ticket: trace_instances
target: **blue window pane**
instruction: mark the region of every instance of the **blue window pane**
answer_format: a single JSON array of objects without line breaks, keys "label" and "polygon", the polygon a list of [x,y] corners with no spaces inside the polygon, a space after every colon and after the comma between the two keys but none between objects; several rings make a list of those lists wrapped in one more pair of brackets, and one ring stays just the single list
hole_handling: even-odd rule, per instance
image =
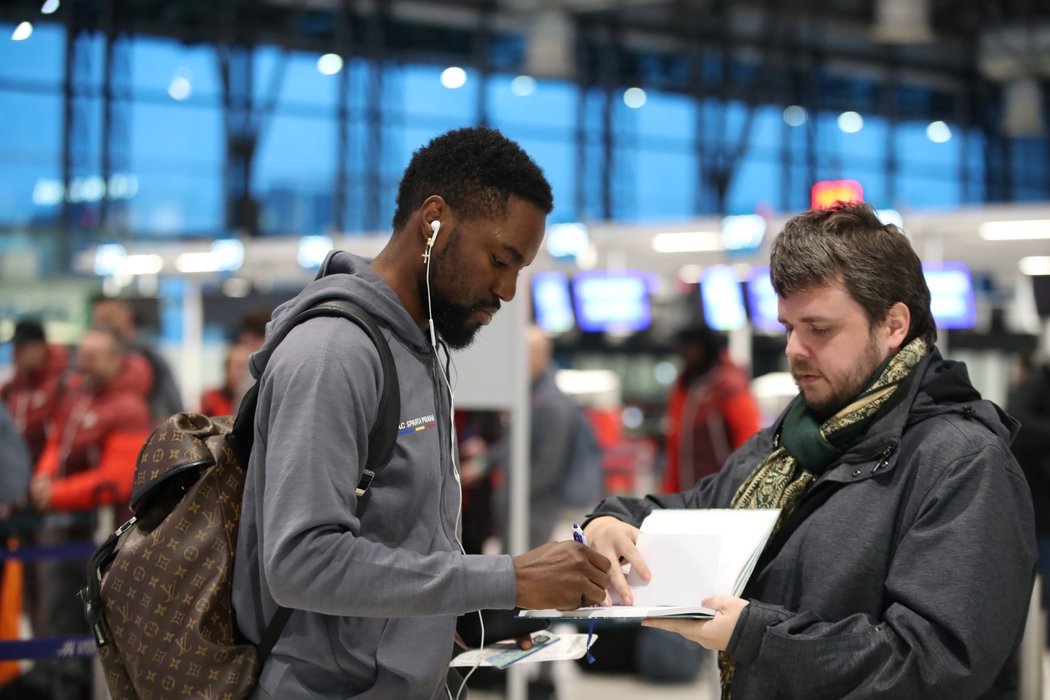
[{"label": "blue window pane", "polygon": [[334,207],[335,159],[337,148],[335,124],[330,119],[305,117],[276,114],[270,122],[256,159],[255,188],[266,209],[266,215],[261,223],[266,232],[280,235],[320,233],[333,224],[335,217]]},{"label": "blue window pane", "polygon": [[[476,71],[466,70],[466,82],[462,87],[451,89],[444,87],[441,82],[441,74],[445,67],[423,66],[408,66],[400,72],[399,78],[403,108],[411,122],[422,123],[433,120],[460,126],[466,126],[475,122],[477,111],[477,101],[478,81]],[[439,132],[445,130],[439,127]]]},{"label": "blue window pane", "polygon": [[166,237],[177,237],[191,235],[213,235],[224,226],[223,188],[220,176],[206,172],[195,172],[191,166],[176,172],[172,169],[162,173],[139,173],[138,178],[138,192],[131,203],[131,228],[138,235]]},{"label": "blue window pane", "polygon": [[131,105],[130,138],[132,162],[136,170],[162,170],[173,164],[177,167],[220,167],[224,159],[225,140],[222,108],[174,102],[162,103],[138,101]]},{"label": "blue window pane", "polygon": [[488,102],[490,122],[497,128],[505,130],[521,126],[537,134],[542,131],[555,132],[565,135],[575,128],[578,103],[577,89],[571,84],[563,81],[549,80],[535,80],[534,91],[529,94],[515,94],[515,86],[521,92],[524,88],[515,82],[516,76],[494,75],[489,79]]},{"label": "blue window pane", "polygon": [[774,207],[780,196],[780,184],[783,170],[777,161],[758,157],[746,157],[739,166],[730,184],[725,214],[748,214],[755,213],[761,208]]},{"label": "blue window pane", "polygon": [[693,100],[685,96],[653,91],[647,91],[646,103],[639,110],[633,110],[637,115],[637,129],[640,134],[665,139],[674,139],[688,142],[694,139],[696,124],[696,110]]},{"label": "blue window pane", "polygon": [[641,219],[661,219],[684,218],[694,215],[694,193],[696,189],[696,160],[691,148],[685,143],[682,148],[675,151],[640,149],[637,155],[637,165],[634,185],[637,189],[637,216]]},{"label": "blue window pane", "polygon": [[59,162],[62,139],[62,99],[59,93],[34,93],[0,90],[0,159],[7,163]]},{"label": "blue window pane", "polygon": [[961,185],[958,180],[932,179],[913,174],[904,174],[898,180],[898,201],[897,208],[943,208],[960,204],[962,195]]},{"label": "blue window pane", "polygon": [[206,46],[189,46],[176,41],[137,37],[130,46],[131,84],[136,97],[148,97],[175,102],[169,95],[169,90],[174,88],[177,95],[179,84],[173,85],[173,80],[179,80],[184,91],[188,87],[186,102],[192,103],[200,101],[213,102],[221,97],[221,84],[214,49]]},{"label": "blue window pane", "polygon": [[778,106],[763,106],[755,109],[750,135],[748,139],[748,153],[755,153],[761,157],[775,157],[772,152],[781,147],[783,137],[784,127],[782,114],[783,110]]},{"label": "blue window pane", "polygon": [[13,23],[0,22],[0,78],[15,80],[27,83],[47,83],[57,87],[62,80],[65,52],[65,32],[60,24],[52,23],[34,22],[32,35],[28,39],[21,41],[11,41],[9,38],[17,25]]},{"label": "blue window pane", "polygon": [[[337,102],[340,74],[324,75],[318,70],[317,63],[320,54],[300,52],[284,52],[271,47],[263,47],[258,50],[255,57],[254,87],[256,99],[267,100],[277,96],[279,108],[290,107],[296,105],[326,106],[334,108]],[[274,85],[280,86],[278,92],[274,95]]]},{"label": "blue window pane", "polygon": [[36,163],[10,163],[5,160],[0,163],[0,225],[22,225],[53,221],[57,219],[61,200],[60,177],[57,160],[44,159]]},{"label": "blue window pane", "polygon": [[199,106],[192,103],[137,101],[131,105],[131,169],[138,181],[138,192],[130,203],[131,226],[133,231],[146,235],[173,236],[219,232],[225,227],[222,176],[225,144],[221,109],[213,106]]},{"label": "blue window pane", "polygon": [[896,126],[896,152],[902,167],[923,169],[927,175],[953,179],[958,177],[958,170],[961,159],[961,148],[958,130],[952,125],[948,127],[952,132],[952,138],[943,143],[934,143],[927,135],[927,122],[909,122]]},{"label": "blue window pane", "polygon": [[884,159],[887,142],[886,122],[883,118],[870,115],[862,115],[863,127],[855,133],[847,133],[841,130],[838,125],[839,113],[824,112],[819,115],[818,143],[822,154],[841,160],[846,169],[858,163],[862,167],[880,167]]}]

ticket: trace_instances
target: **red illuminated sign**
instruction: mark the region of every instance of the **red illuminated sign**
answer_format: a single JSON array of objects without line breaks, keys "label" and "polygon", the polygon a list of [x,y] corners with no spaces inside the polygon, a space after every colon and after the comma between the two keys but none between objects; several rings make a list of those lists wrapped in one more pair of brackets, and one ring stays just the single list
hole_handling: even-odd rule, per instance
[{"label": "red illuminated sign", "polygon": [[857,180],[834,180],[820,181],[814,184],[811,190],[811,209],[826,209],[838,202],[855,202],[863,200],[863,187]]}]

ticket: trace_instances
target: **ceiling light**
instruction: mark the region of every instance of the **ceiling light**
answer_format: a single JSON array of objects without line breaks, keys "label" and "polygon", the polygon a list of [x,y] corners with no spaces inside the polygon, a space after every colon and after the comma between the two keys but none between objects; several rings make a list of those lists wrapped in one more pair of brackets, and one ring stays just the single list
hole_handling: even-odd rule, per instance
[{"label": "ceiling light", "polygon": [[950,140],[952,136],[951,128],[943,121],[934,121],[929,124],[926,129],[926,133],[929,140],[935,143],[944,143]]},{"label": "ceiling light", "polygon": [[22,41],[27,39],[33,34],[33,25],[27,21],[23,21],[17,25],[12,33],[11,38],[14,41]]},{"label": "ceiling light", "polygon": [[127,256],[121,260],[118,266],[117,273],[123,275],[157,275],[163,268],[163,260],[161,256],[156,254],[135,254]]},{"label": "ceiling light", "polygon": [[1028,256],[1020,259],[1018,266],[1021,273],[1030,276],[1050,275],[1050,256]]},{"label": "ceiling light", "polygon": [[183,101],[189,98],[192,91],[192,86],[188,76],[180,73],[173,76],[168,88],[168,93],[171,98],[177,101]]},{"label": "ceiling light", "polygon": [[808,115],[807,111],[803,107],[796,105],[790,105],[783,110],[783,119],[786,124],[793,127],[797,127],[802,125],[807,121]]},{"label": "ceiling light", "polygon": [[992,241],[1050,239],[1050,220],[1016,220],[1014,221],[990,221],[979,224],[978,233],[982,239]]},{"label": "ceiling light", "polygon": [[510,88],[512,93],[517,96],[523,97],[528,96],[534,93],[536,88],[536,80],[532,77],[528,75],[517,75],[511,82]]},{"label": "ceiling light", "polygon": [[863,118],[857,111],[847,111],[840,114],[837,120],[837,123],[840,130],[846,133],[858,133],[863,127]]},{"label": "ceiling light", "polygon": [[317,70],[324,75],[333,75],[337,74],[342,70],[344,63],[342,58],[338,54],[330,53],[326,53],[318,58],[317,63]]},{"label": "ceiling light", "polygon": [[647,97],[645,92],[643,89],[636,87],[631,87],[624,91],[623,100],[626,106],[633,109],[638,109],[645,105]]},{"label": "ceiling light", "polygon": [[674,232],[658,233],[652,236],[652,247],[654,251],[662,253],[707,252],[719,251],[723,250],[720,232],[711,232],[684,231],[686,232]]},{"label": "ceiling light", "polygon": [[41,13],[47,15],[52,14],[57,11],[60,5],[60,0],[45,0],[41,8]]},{"label": "ceiling light", "polygon": [[177,256],[175,262],[176,270],[181,273],[196,273],[215,272],[220,270],[222,262],[219,256],[211,251],[193,252],[183,253]]},{"label": "ceiling light", "polygon": [[467,78],[466,72],[463,68],[456,66],[450,66],[442,71],[440,78],[441,84],[448,89],[457,89],[465,85]]}]

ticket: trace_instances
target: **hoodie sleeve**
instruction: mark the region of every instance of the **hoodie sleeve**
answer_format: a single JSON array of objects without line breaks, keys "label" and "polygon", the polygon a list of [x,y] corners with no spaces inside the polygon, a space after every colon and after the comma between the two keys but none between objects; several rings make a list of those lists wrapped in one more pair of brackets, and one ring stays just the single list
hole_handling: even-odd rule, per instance
[{"label": "hoodie sleeve", "polygon": [[377,352],[363,331],[342,319],[322,318],[309,321],[293,330],[272,355],[261,386],[258,422],[266,421],[264,465],[252,464],[265,469],[260,539],[263,576],[276,604],[334,615],[378,617],[459,613],[480,608],[512,608],[517,589],[510,557],[469,556],[446,551],[424,553],[362,536],[355,491],[367,451],[367,435],[377,410],[382,384],[382,371]]}]

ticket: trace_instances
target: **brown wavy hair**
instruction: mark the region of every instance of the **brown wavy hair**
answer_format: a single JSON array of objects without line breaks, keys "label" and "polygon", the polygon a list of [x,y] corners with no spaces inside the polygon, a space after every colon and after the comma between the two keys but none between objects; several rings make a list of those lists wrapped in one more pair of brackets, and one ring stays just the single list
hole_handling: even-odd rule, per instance
[{"label": "brown wavy hair", "polygon": [[892,224],[883,224],[870,205],[860,202],[848,203],[838,202],[830,208],[805,212],[791,219],[774,241],[770,255],[772,286],[781,299],[797,292],[828,285],[836,279],[841,279],[851,297],[864,309],[871,324],[883,321],[894,303],[903,302],[909,308],[911,317],[909,332],[904,344],[920,336],[932,347],[937,337],[937,329],[930,308],[930,294],[919,258],[901,229]]}]

